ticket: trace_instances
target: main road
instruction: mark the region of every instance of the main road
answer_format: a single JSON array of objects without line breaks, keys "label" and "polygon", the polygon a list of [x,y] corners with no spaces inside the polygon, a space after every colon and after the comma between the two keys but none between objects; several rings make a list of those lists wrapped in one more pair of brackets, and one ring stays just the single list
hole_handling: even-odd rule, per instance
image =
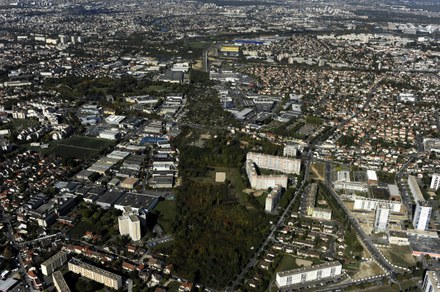
[{"label": "main road", "polygon": [[276,223],[272,225],[269,233],[263,242],[260,247],[254,254],[247,264],[236,277],[230,286],[225,289],[227,291],[236,291],[236,288],[239,284],[244,278],[248,271],[257,264],[258,258],[261,254],[266,248],[269,243],[273,240],[276,230],[283,225],[287,215],[291,210],[294,203],[303,190],[307,182],[312,158],[312,153],[313,152],[309,151],[306,161],[306,165],[304,178],[300,186],[281,215]]}]

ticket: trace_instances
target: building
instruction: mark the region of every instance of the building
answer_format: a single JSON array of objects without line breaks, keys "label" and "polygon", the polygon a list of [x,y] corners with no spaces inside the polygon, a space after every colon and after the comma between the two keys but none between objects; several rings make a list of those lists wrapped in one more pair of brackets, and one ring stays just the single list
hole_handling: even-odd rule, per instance
[{"label": "building", "polygon": [[249,152],[246,159],[251,160],[261,168],[269,169],[282,172],[284,173],[295,174],[299,175],[301,168],[301,161],[298,159],[289,158],[285,157],[263,154],[259,153]]},{"label": "building", "polygon": [[440,174],[433,174],[431,181],[430,188],[431,189],[437,191],[440,187]]},{"label": "building", "polygon": [[281,197],[282,193],[282,187],[279,185],[277,185],[268,195],[266,198],[265,205],[265,211],[268,212],[272,212],[278,203]]},{"label": "building", "polygon": [[415,202],[422,201],[424,201],[425,200],[417,181],[415,176],[409,175],[408,178],[408,185],[411,193]]},{"label": "building", "polygon": [[284,188],[288,187],[287,186],[288,179],[287,175],[258,175],[254,162],[251,160],[246,160],[246,171],[250,184],[253,189],[264,189],[273,188],[280,184]]},{"label": "building", "polygon": [[119,231],[121,235],[129,235],[130,238],[134,241],[138,241],[142,238],[141,231],[141,223],[136,213],[131,210],[129,207],[124,209],[123,215],[118,217],[118,219]]},{"label": "building", "polygon": [[84,262],[78,259],[74,258],[69,261],[68,266],[68,270],[74,273],[79,274],[82,276],[97,282],[103,284],[108,287],[118,290],[122,288],[122,277],[116,274],[102,269],[90,264]]},{"label": "building", "polygon": [[424,138],[423,142],[424,148],[425,151],[430,152],[435,152],[440,153],[440,139],[430,138]]},{"label": "building", "polygon": [[134,189],[139,183],[140,182],[139,179],[132,177],[128,177],[123,180],[120,185],[123,188],[130,189]]},{"label": "building", "polygon": [[391,208],[389,204],[385,203],[379,203],[376,208],[375,215],[374,227],[374,231],[379,232],[385,232],[388,228],[388,224],[391,211]]},{"label": "building", "polygon": [[69,292],[71,291],[64,278],[61,272],[59,271],[57,271],[52,274],[52,276],[54,285],[57,291],[58,292]]},{"label": "building", "polygon": [[391,212],[396,213],[400,213],[402,205],[401,202],[395,201],[391,201],[376,199],[367,198],[363,197],[359,197],[355,196],[354,198],[354,202],[353,209],[356,210],[371,211],[376,210],[377,206],[380,204],[387,204],[390,206]]},{"label": "building", "polygon": [[276,273],[276,283],[279,288],[298,288],[303,285],[307,285],[307,283],[314,281],[328,281],[336,279],[342,274],[342,265],[338,261],[334,261],[318,265],[310,266],[293,270],[280,272]]},{"label": "building", "polygon": [[440,276],[440,271],[427,271],[424,278],[422,286],[422,291],[425,292],[439,292],[440,290],[440,280],[439,282]]},{"label": "building", "polygon": [[118,129],[113,129],[113,128],[111,129],[107,129],[100,132],[98,137],[103,139],[112,140],[118,140],[121,136],[121,134]]},{"label": "building", "polygon": [[298,145],[294,145],[288,144],[284,146],[283,151],[283,156],[288,157],[296,157],[298,149]]},{"label": "building", "polygon": [[428,228],[431,215],[432,211],[432,207],[429,201],[418,201],[416,207],[414,214],[413,221],[413,225],[416,230],[425,230]]},{"label": "building", "polygon": [[377,185],[378,183],[378,179],[376,171],[372,170],[367,170],[367,174],[368,184],[373,185]]},{"label": "building", "polygon": [[43,274],[43,275],[47,276],[54,272],[57,268],[61,267],[67,260],[67,256],[68,254],[64,251],[59,251],[59,252],[41,264],[41,270]]},{"label": "building", "polygon": [[390,200],[395,201],[401,201],[401,195],[397,185],[393,184],[389,184],[388,186],[388,190],[390,195]]},{"label": "building", "polygon": [[331,220],[332,212],[330,209],[320,208],[314,207],[312,213],[312,218],[327,220]]}]

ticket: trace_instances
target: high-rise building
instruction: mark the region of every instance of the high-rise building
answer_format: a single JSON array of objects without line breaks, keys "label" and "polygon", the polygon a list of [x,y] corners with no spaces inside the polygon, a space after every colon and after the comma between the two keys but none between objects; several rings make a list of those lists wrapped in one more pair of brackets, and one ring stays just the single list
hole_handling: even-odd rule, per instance
[{"label": "high-rise building", "polygon": [[282,187],[279,185],[277,185],[268,195],[266,198],[265,205],[265,211],[268,212],[272,212],[278,203],[280,199],[282,192]]},{"label": "high-rise building", "polygon": [[141,239],[142,235],[141,228],[141,222],[136,213],[131,210],[132,209],[128,207],[124,209],[123,215],[118,218],[119,231],[121,235],[129,235],[130,237],[133,241],[137,241]]},{"label": "high-rise building", "polygon": [[374,229],[377,232],[383,232],[387,230],[388,228],[388,224],[391,211],[390,205],[386,203],[379,203],[376,208],[375,214]]},{"label": "high-rise building", "polygon": [[429,225],[430,217],[431,217],[432,207],[429,201],[418,201],[416,207],[414,214],[413,221],[413,225],[415,229],[420,230],[426,230]]},{"label": "high-rise building", "polygon": [[299,288],[304,285],[307,285],[309,282],[322,280],[323,282],[335,279],[342,274],[342,265],[337,261],[332,262],[328,262],[323,264],[305,267],[293,270],[280,272],[276,273],[276,283],[279,288]]},{"label": "high-rise building", "polygon": [[67,252],[66,252],[62,250],[41,264],[41,270],[44,275],[47,276],[54,272],[57,268],[61,267],[67,260]]},{"label": "high-rise building", "polygon": [[440,187],[440,174],[433,174],[431,181],[430,188],[433,190],[437,191]]},{"label": "high-rise building", "polygon": [[117,290],[122,288],[122,277],[116,274],[87,263],[73,257],[68,264],[68,270],[74,273],[79,274],[84,277],[105,285],[106,286]]},{"label": "high-rise building", "polygon": [[298,149],[298,145],[294,145],[288,144],[284,146],[283,151],[283,156],[290,157],[296,157]]},{"label": "high-rise building", "polygon": [[425,292],[440,292],[440,280],[439,282],[440,275],[440,271],[427,271],[425,275],[424,280],[422,286],[422,291]]}]

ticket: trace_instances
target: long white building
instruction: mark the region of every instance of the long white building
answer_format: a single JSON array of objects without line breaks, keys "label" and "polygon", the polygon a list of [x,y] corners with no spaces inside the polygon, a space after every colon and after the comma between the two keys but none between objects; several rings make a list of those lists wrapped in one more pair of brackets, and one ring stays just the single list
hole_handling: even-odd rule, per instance
[{"label": "long white building", "polygon": [[122,288],[122,278],[121,276],[102,269],[90,264],[84,262],[78,259],[73,258],[69,261],[68,266],[68,270],[74,273],[79,274],[84,277],[88,278],[99,283],[101,283],[108,287],[112,288],[117,290]]},{"label": "long white building", "polygon": [[276,283],[279,288],[288,288],[295,285],[305,285],[309,282],[321,280],[324,281],[335,279],[342,274],[342,265],[337,261],[317,265],[286,271],[276,273]]},{"label": "long white building", "polygon": [[287,175],[258,175],[255,166],[254,162],[251,160],[246,160],[246,171],[250,184],[253,189],[260,189],[275,188],[278,184],[284,188],[288,187],[287,186],[288,179]]},{"label": "long white building", "polygon": [[301,165],[301,161],[298,159],[270,155],[252,152],[248,152],[246,159],[251,160],[261,168],[269,169],[286,173],[296,174],[300,175]]},{"label": "long white building", "polygon": [[391,212],[396,213],[400,213],[401,211],[402,203],[397,201],[389,201],[385,200],[375,199],[360,197],[355,197],[354,202],[353,209],[355,210],[372,211],[376,210],[377,206],[380,204],[389,204],[390,206]]},{"label": "long white building", "polygon": [[415,177],[411,175],[409,175],[408,178],[408,184],[409,188],[414,200],[417,204],[418,201],[423,201],[425,200],[419,186]]}]

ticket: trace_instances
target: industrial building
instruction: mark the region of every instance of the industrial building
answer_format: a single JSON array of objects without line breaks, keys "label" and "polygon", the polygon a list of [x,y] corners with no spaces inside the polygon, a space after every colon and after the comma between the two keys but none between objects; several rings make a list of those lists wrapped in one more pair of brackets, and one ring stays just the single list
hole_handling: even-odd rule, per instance
[{"label": "industrial building", "polygon": [[117,290],[122,288],[122,277],[116,274],[97,267],[93,265],[84,262],[78,259],[74,258],[69,261],[68,266],[68,270],[74,273],[79,274],[84,277],[105,285],[106,286]]},{"label": "industrial building", "polygon": [[288,271],[278,272],[276,275],[276,283],[279,288],[300,288],[302,285],[306,285],[311,282],[318,281],[322,281],[336,279],[342,274],[342,265],[338,261],[334,261],[318,265],[310,266],[292,270]]}]

